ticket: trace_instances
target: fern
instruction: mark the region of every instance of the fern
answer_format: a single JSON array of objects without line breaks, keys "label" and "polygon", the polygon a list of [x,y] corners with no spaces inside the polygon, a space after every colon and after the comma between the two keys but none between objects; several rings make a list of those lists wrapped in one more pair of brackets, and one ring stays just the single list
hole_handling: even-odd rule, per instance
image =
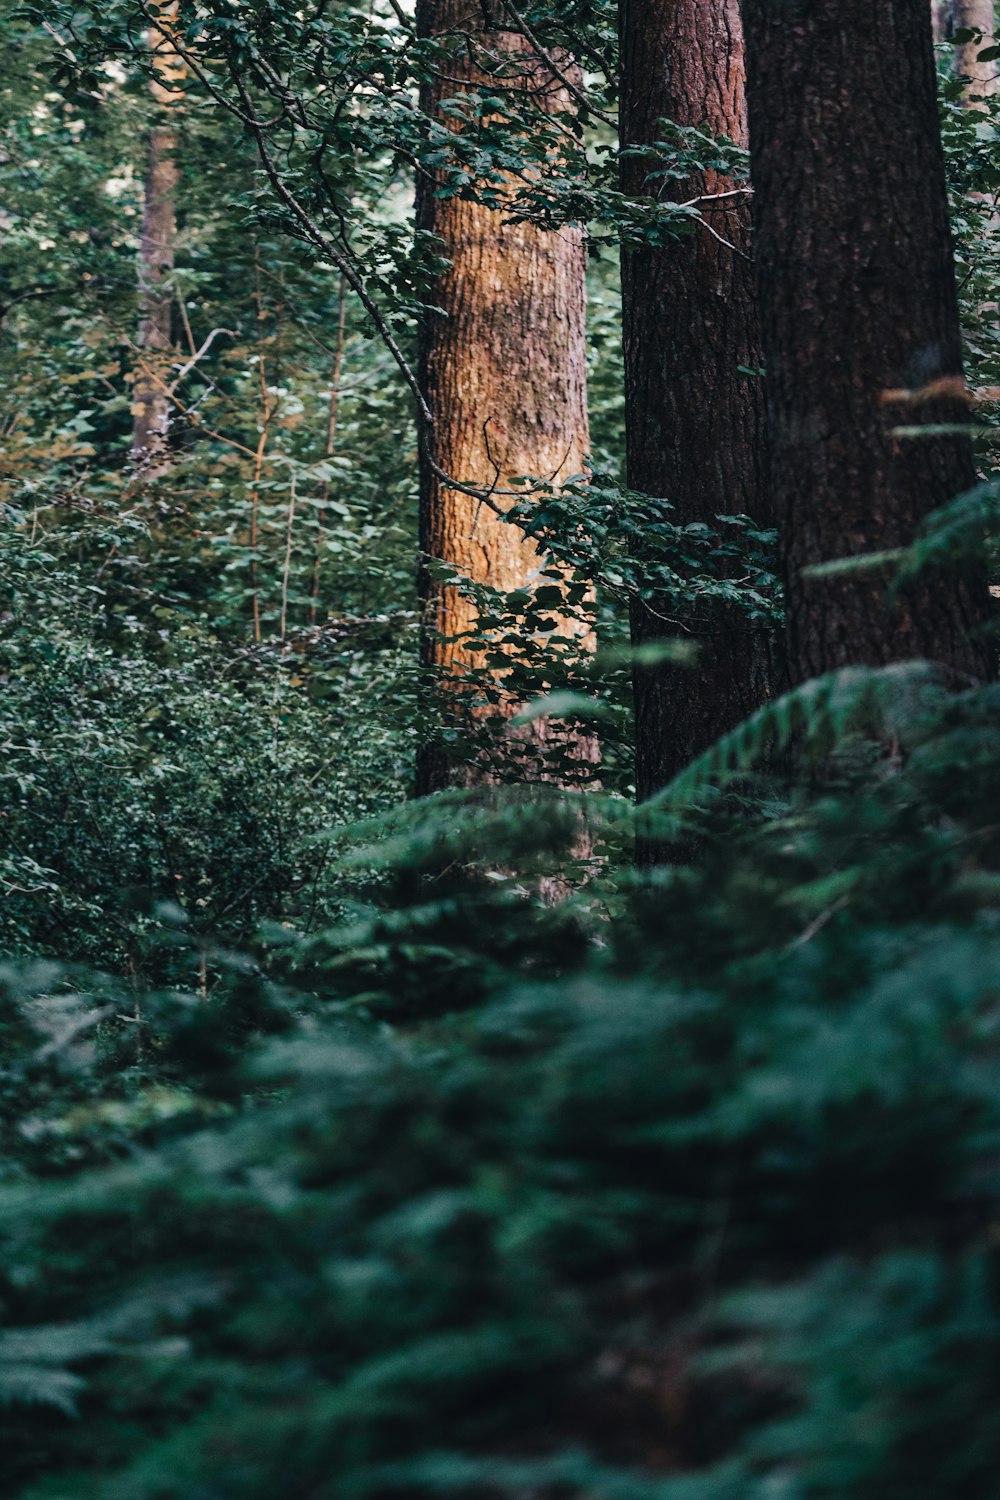
[{"label": "fern", "polygon": [[929,566],[962,567],[970,560],[982,557],[992,536],[996,535],[1000,521],[1000,481],[993,479],[980,484],[934,512],[925,522],[920,535],[904,553],[900,570],[900,581],[904,582]]},{"label": "fern", "polygon": [[76,1415],[76,1398],[84,1387],[84,1379],[65,1368],[110,1353],[113,1346],[107,1337],[89,1324],[70,1324],[0,1332],[0,1405],[38,1405],[54,1407],[71,1416]]},{"label": "fern", "polygon": [[640,810],[641,814],[679,811],[689,806],[710,783],[749,772],[766,752],[786,750],[799,737],[804,747],[837,746],[852,732],[863,731],[884,737],[897,734],[934,691],[938,673],[932,664],[914,661],[881,668],[848,668],[809,681],[762,708],[697,759]]},{"label": "fern", "polygon": [[418,864],[431,857],[443,861],[459,858],[474,864],[495,863],[514,845],[523,853],[533,843],[550,854],[554,848],[565,847],[578,837],[581,824],[595,829],[627,823],[631,811],[621,798],[596,792],[577,792],[543,785],[460,789],[388,809],[384,814],[316,836],[319,842],[331,843],[337,848],[336,867],[346,873],[362,869],[374,872],[398,869],[401,864]]},{"label": "fern", "polygon": [[[1000,525],[1000,481],[993,479],[982,482],[931,513],[924,522],[917,537],[909,546],[834,559],[805,568],[806,576],[816,579],[827,579],[873,571],[895,572],[893,587],[899,589],[929,566],[955,568],[966,567],[970,560],[981,559],[995,541]],[[933,429],[916,429],[924,436]]]}]

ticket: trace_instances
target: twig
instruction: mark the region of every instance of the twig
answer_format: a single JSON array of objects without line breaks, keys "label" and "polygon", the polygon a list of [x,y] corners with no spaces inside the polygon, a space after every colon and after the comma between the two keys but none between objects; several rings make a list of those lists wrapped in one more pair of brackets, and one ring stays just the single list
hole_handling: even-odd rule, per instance
[{"label": "twig", "polygon": [[744,260],[750,262],[752,257],[727,240],[715,230],[711,226],[704,217],[699,216],[698,221],[703,228],[707,230],[710,235],[722,245]]},{"label": "twig", "polygon": [[216,328],[210,332],[200,349],[196,350],[189,361],[180,369],[169,393],[172,394],[208,351],[217,336],[224,335],[236,338],[237,334],[232,330],[224,328]]},{"label": "twig", "polygon": [[790,946],[790,952],[808,944],[829,922],[836,915],[848,905],[849,899],[846,895],[841,897],[818,916]]},{"label": "twig", "polygon": [[17,306],[23,302],[55,295],[56,288],[40,288],[24,292],[12,299],[0,309],[0,325],[4,322],[9,313]]},{"label": "twig", "polygon": [[719,193],[700,195],[680,203],[676,206],[683,208],[698,206],[703,203],[717,202],[739,196],[752,196],[754,189],[750,186],[746,186]]},{"label": "twig", "polygon": [[416,400],[425,422],[433,426],[433,418],[417,379],[389,326],[350,259],[318,226],[305,208],[282,180],[268,147],[262,123],[255,110],[243,79],[231,63],[231,73],[243,106],[242,118],[246,121],[254,138],[265,173],[281,201],[292,211],[309,241],[334,263],[371,317]]},{"label": "twig", "polygon": [[140,357],[139,366],[143,373],[161,390],[184,417],[200,431],[214,440],[219,441],[251,458],[256,458],[256,452],[241,443],[209,427],[198,418],[193,408],[186,406],[148,365]]},{"label": "twig", "polygon": [[494,480],[489,490],[480,500],[475,512],[470,533],[470,539],[474,536],[477,528],[482,507],[495,492],[500,480],[502,470],[500,465],[495,460],[492,453],[489,436],[489,427],[496,419],[495,414],[491,414],[483,424],[483,434],[487,457],[490,464],[494,471]]},{"label": "twig", "polygon": [[48,21],[43,21],[43,27],[56,41],[62,48],[71,61],[75,64],[77,63],[77,57],[70,47],[68,43]]},{"label": "twig", "polygon": [[540,41],[512,0],[505,0],[505,4],[523,34],[539,57],[581,107],[615,130],[619,127],[617,120],[596,107],[587,97],[558,66],[552,56]]},{"label": "twig", "polygon": [[196,351],[196,346],[185,299],[179,292],[175,292],[175,297],[180,313],[190,351],[193,356]]}]

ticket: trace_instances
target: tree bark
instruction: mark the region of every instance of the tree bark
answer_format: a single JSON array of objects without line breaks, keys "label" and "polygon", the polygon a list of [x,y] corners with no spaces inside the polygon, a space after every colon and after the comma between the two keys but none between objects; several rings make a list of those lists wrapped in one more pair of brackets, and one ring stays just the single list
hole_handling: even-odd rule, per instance
[{"label": "tree bark", "polygon": [[[435,464],[451,478],[487,492],[508,489],[518,476],[539,476],[554,484],[581,473],[590,448],[586,377],[586,257],[583,230],[544,231],[532,225],[506,223],[502,208],[436,197],[437,181],[425,174],[418,183],[417,228],[438,237],[448,267],[437,279],[429,300],[439,309],[426,315],[421,333],[420,369],[423,392],[434,419],[432,445]],[[508,592],[532,587],[544,562],[537,548],[481,500],[450,487],[424,461],[421,476],[421,588],[424,604],[423,663],[442,682],[459,688],[470,672],[482,669],[482,656],[456,637],[476,625],[476,606],[453,585],[443,586],[434,576],[434,563],[442,563],[475,583]],[[442,120],[441,101],[484,86],[496,87],[484,65],[488,56],[503,64],[503,88],[532,91],[535,107],[567,114],[572,97],[523,36],[507,28],[501,7],[478,0],[420,0],[416,16],[422,37],[465,37],[422,102],[425,112]],[[418,789],[423,794],[462,781],[490,779],[482,766],[456,770],[439,744],[428,744],[419,758]],[[580,755],[587,761],[597,757],[593,741],[580,739]],[[566,629],[580,633],[579,623],[566,621]],[[574,66],[563,56],[560,71]]]},{"label": "tree bark", "polygon": [[958,44],[955,49],[955,63],[956,73],[967,78],[966,102],[972,104],[977,100],[995,95],[998,87],[998,70],[996,61],[979,62],[978,54],[993,42],[995,27],[995,9],[993,0],[956,0],[953,9],[953,26],[956,31],[969,30],[980,33],[975,40]]},{"label": "tree bark", "polygon": [[[735,195],[702,205],[706,222],[727,244],[703,227],[663,248],[626,249],[622,255],[628,478],[631,488],[665,500],[664,519],[682,525],[740,512],[768,524],[764,395],[757,371],[762,364],[750,258],[750,202],[746,185],[709,172],[667,186],[669,197],[679,202],[722,193]],[[677,616],[671,605],[636,601],[632,613],[633,644],[641,647],[666,635],[688,634],[700,647],[696,668],[636,668],[637,793],[642,801],[669,782],[687,763],[760,706],[769,692],[770,668],[768,635],[737,610],[708,609]],[[649,146],[662,137],[662,118],[747,144],[743,40],[738,0],[624,0],[620,8],[622,146]],[[622,186],[632,196],[664,194],[662,182],[648,179],[649,163],[625,157]]]},{"label": "tree bark", "polygon": [[148,476],[160,471],[166,459],[171,406],[166,388],[169,384],[172,343],[172,275],[175,267],[176,205],[179,176],[176,129],[169,116],[177,106],[186,68],[170,44],[169,33],[177,18],[177,3],[160,13],[163,31],[151,31],[149,41],[153,56],[154,74],[150,88],[161,119],[149,132],[142,232],[139,262],[139,316],[138,343],[140,363],[133,389],[133,458]]},{"label": "tree bark", "polygon": [[984,569],[923,573],[906,592],[890,598],[891,566],[814,578],[807,571],[816,564],[908,545],[926,514],[974,484],[971,442],[959,434],[909,438],[893,435],[899,425],[965,420],[965,405],[946,396],[961,384],[961,348],[929,10],[913,0],[884,0],[876,27],[866,0],[744,0],[753,173],[755,258],[765,364],[773,481],[786,584],[788,660],[793,682],[852,664],[880,665],[907,658],[929,658],[964,676],[992,677],[996,656],[984,633],[991,611]]},{"label": "tree bark", "polygon": [[931,0],[932,20],[932,29],[935,43],[945,43],[949,38],[953,27],[952,16],[954,5],[954,0]]}]

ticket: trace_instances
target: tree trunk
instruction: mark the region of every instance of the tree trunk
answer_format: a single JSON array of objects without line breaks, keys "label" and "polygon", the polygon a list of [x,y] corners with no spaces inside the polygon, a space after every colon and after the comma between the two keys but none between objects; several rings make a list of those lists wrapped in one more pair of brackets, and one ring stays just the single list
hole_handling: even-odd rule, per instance
[{"label": "tree trunk", "polygon": [[161,12],[162,31],[152,30],[148,42],[153,53],[154,73],[151,89],[161,120],[150,129],[139,267],[139,366],[133,390],[133,454],[135,462],[149,476],[164,467],[172,407],[166,391],[170,381],[172,278],[175,263],[176,205],[179,171],[176,159],[177,133],[168,116],[176,107],[185,72],[184,64],[170,44],[169,34],[177,18],[177,3]]},{"label": "tree trunk", "polygon": [[992,44],[995,30],[995,9],[993,0],[956,0],[953,9],[953,26],[956,31],[971,30],[978,34],[976,39],[958,44],[955,49],[955,63],[956,73],[967,78],[966,99],[968,103],[996,94],[998,85],[998,70],[996,61],[979,62],[978,55],[984,48]]},{"label": "tree trunk", "polygon": [[[332,363],[324,456],[329,460],[336,452],[337,434],[346,339],[347,286],[345,279],[341,274],[338,291],[337,331]],[[314,628],[318,620],[320,586],[331,483],[328,477],[323,483],[317,521],[309,615],[309,625]]]},{"label": "tree trunk", "polygon": [[[745,185],[709,172],[666,187],[670,197],[679,202],[726,192],[734,195],[702,206],[707,223],[728,245],[704,227],[664,247],[624,250],[623,283],[628,478],[631,488],[665,500],[664,518],[679,524],[714,523],[717,515],[742,513],[768,524],[764,395],[757,371],[762,363],[749,252],[751,203]],[[737,610],[704,609],[678,617],[670,604],[636,602],[632,612],[633,640],[637,646],[684,632],[700,646],[696,668],[636,668],[637,793],[642,801],[669,782],[682,767],[760,706],[769,692],[768,636]],[[622,146],[653,145],[663,118],[747,144],[743,42],[738,0],[624,0],[620,8],[622,76]],[[648,182],[649,163],[624,158],[623,186],[630,195],[663,195],[661,181]]]},{"label": "tree trunk", "polygon": [[944,43],[949,39],[953,26],[952,15],[954,7],[954,0],[932,0],[932,22],[933,34],[935,43]]},{"label": "tree trunk", "polygon": [[925,515],[974,483],[971,443],[965,436],[896,437],[897,426],[965,419],[963,404],[925,390],[934,381],[961,381],[961,345],[943,160],[938,125],[930,11],[912,0],[884,0],[876,28],[865,0],[744,0],[753,171],[755,259],[764,351],[774,495],[783,544],[790,674],[795,682],[847,665],[927,657],[964,675],[993,676],[995,652],[982,633],[991,613],[984,570],[924,572],[906,593],[890,599],[891,565],[818,578],[807,575],[812,565],[908,545]]},{"label": "tree trunk", "polygon": [[[420,366],[423,390],[435,422],[432,442],[435,464],[450,477],[485,492],[508,489],[518,476],[539,476],[555,484],[582,472],[589,448],[586,372],[586,258],[583,231],[573,227],[551,232],[504,221],[503,209],[435,196],[436,182],[424,175],[418,187],[418,228],[439,238],[448,267],[437,279],[429,300],[438,308],[423,320]],[[424,461],[421,478],[422,593],[425,605],[424,663],[442,682],[460,687],[470,670],[482,670],[482,656],[454,637],[476,625],[476,606],[454,586],[442,586],[433,573],[440,562],[473,581],[506,592],[532,587],[543,561],[536,547],[481,500],[450,487]],[[485,54],[504,63],[503,88],[533,91],[535,107],[567,113],[571,96],[527,42],[496,15],[493,28],[483,0],[419,0],[418,27],[424,37],[465,36],[436,83],[424,91],[424,111],[440,118],[440,101],[493,83],[482,67]],[[456,773],[439,743],[425,746],[418,769],[418,789],[424,793],[455,783]],[[595,759],[594,743],[580,741],[583,759]],[[457,779],[490,779],[475,766]],[[573,67],[570,59],[560,58],[560,71]]]}]

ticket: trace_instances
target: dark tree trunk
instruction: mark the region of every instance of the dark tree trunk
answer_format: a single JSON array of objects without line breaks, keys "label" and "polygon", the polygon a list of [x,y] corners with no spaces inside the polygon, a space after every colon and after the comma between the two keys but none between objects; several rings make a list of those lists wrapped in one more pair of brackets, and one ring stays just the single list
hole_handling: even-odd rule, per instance
[{"label": "dark tree trunk", "polygon": [[[435,422],[432,443],[436,465],[451,478],[484,491],[508,489],[518,476],[540,476],[557,483],[582,472],[589,448],[586,370],[586,254],[582,229],[547,232],[528,224],[505,224],[503,208],[435,196],[436,182],[424,175],[418,185],[417,227],[438,237],[449,267],[438,277],[430,300],[441,310],[425,317],[421,333],[421,383]],[[439,118],[439,100],[491,85],[489,67],[503,67],[503,89],[531,90],[535,107],[565,114],[572,102],[565,88],[522,36],[506,28],[501,5],[485,6],[481,0],[419,0],[417,18],[421,36],[463,38],[435,85],[424,90],[423,109]],[[421,477],[421,548],[425,561],[446,563],[470,580],[507,592],[531,587],[542,562],[537,548],[479,499],[449,486],[424,462]],[[424,566],[421,584],[425,607],[424,663],[442,682],[460,688],[470,671],[482,670],[482,656],[454,637],[476,625],[476,606],[454,586],[442,586]],[[426,793],[460,781],[490,779],[482,766],[454,767],[440,744],[428,744],[419,759],[418,791]],[[597,758],[594,741],[582,736],[578,747],[585,762]],[[574,66],[562,57],[560,70]]]},{"label": "dark tree trunk", "polygon": [[[996,653],[983,632],[992,614],[984,570],[924,573],[904,595],[889,598],[890,568],[809,578],[810,565],[907,545],[926,514],[974,483],[971,443],[963,435],[905,439],[892,435],[900,424],[962,420],[965,408],[954,399],[917,399],[930,383],[961,377],[961,349],[943,160],[938,124],[930,10],[925,0],[883,0],[876,22],[867,0],[744,0],[754,184],[754,242],[765,364],[773,481],[787,595],[789,669],[794,682],[847,665],[927,657],[963,675],[992,676]],[[910,400],[886,399],[907,389]]]},{"label": "dark tree trunk", "polygon": [[[733,195],[702,204],[707,226],[665,247],[628,249],[622,254],[628,469],[629,486],[666,502],[664,517],[679,524],[714,522],[717,515],[742,513],[768,524],[763,382],[752,373],[761,363],[749,248],[750,208],[747,186],[710,172],[668,186],[675,202],[724,193]],[[643,801],[669,781],[693,758],[762,704],[769,688],[768,636],[741,611],[711,608],[678,615],[668,602],[635,602],[632,639],[637,646],[686,632],[700,647],[696,668],[636,668],[637,793]],[[662,139],[661,118],[747,144],[742,32],[738,0],[623,0],[620,10],[622,70],[622,144],[629,148]],[[634,195],[662,193],[662,181],[647,182],[649,164],[625,158],[624,189]]]}]

